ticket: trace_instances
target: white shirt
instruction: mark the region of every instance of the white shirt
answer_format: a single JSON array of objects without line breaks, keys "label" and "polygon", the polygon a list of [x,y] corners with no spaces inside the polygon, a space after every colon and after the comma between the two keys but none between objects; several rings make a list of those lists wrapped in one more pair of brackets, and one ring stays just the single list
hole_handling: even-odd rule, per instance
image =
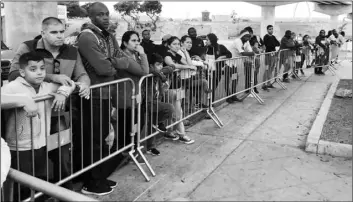
[{"label": "white shirt", "polygon": [[232,54],[232,57],[238,57],[242,56],[241,53],[244,52],[253,52],[252,48],[248,40],[246,43],[243,43],[241,39],[240,38],[236,38],[238,39],[235,39],[234,43],[231,45],[230,50]]}]

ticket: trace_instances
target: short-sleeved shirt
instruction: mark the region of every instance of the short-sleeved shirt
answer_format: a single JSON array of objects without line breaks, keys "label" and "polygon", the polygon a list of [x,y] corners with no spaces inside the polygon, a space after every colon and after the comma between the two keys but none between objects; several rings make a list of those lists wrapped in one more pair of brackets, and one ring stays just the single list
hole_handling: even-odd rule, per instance
[{"label": "short-sleeved shirt", "polygon": [[[235,39],[235,40],[231,46],[231,52],[233,57],[237,57],[242,56],[241,53],[246,51],[245,47],[246,48],[248,49],[248,47],[246,47],[247,43],[244,44],[240,38],[239,38]],[[250,49],[251,47],[249,43],[248,46],[250,46]]]}]

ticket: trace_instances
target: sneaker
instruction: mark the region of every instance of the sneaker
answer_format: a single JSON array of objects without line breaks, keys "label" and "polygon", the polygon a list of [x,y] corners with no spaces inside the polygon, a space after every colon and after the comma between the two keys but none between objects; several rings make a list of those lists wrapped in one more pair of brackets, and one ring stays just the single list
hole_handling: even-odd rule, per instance
[{"label": "sneaker", "polygon": [[268,88],[270,87],[266,86],[262,86],[262,89],[265,91],[269,92],[269,89]]},{"label": "sneaker", "polygon": [[284,81],[282,82],[289,83],[290,83],[290,80],[287,78],[286,78],[282,80]]},{"label": "sneaker", "polygon": [[155,156],[159,156],[160,154],[160,153],[156,148],[152,148],[146,152],[149,154]]},{"label": "sneaker", "polygon": [[227,97],[226,102],[230,104],[234,102],[232,98],[230,98],[232,97],[228,98]]},{"label": "sneaker", "polygon": [[105,179],[103,183],[110,187],[110,188],[114,188],[117,187],[118,183],[114,181],[107,179]]},{"label": "sneaker", "polygon": [[164,135],[164,136],[166,139],[170,139],[174,141],[178,140],[179,138],[180,137],[176,135],[172,132],[166,132]]},{"label": "sneaker", "polygon": [[159,131],[164,132],[164,133],[168,131],[164,124],[165,123],[159,123],[158,126]]},{"label": "sneaker", "polygon": [[105,186],[101,186],[87,187],[83,186],[81,190],[81,193],[86,194],[94,195],[99,196],[103,196],[111,193],[115,190],[114,189],[106,185]]},{"label": "sneaker", "polygon": [[304,75],[305,75],[304,71],[302,70],[301,69],[301,74]]},{"label": "sneaker", "polygon": [[190,138],[189,137],[185,135],[181,135],[179,138],[179,142],[180,141],[186,144],[191,144],[195,142],[195,141]]},{"label": "sneaker", "polygon": [[290,76],[294,79],[296,79],[296,76],[294,75]]},{"label": "sneaker", "polygon": [[272,85],[274,84],[271,84],[267,85],[267,88],[276,88]]},{"label": "sneaker", "polygon": [[254,91],[256,94],[259,94],[259,92],[255,86]]},{"label": "sneaker", "polygon": [[232,100],[238,102],[242,102],[243,100],[238,98],[237,96],[235,96],[231,97]]}]

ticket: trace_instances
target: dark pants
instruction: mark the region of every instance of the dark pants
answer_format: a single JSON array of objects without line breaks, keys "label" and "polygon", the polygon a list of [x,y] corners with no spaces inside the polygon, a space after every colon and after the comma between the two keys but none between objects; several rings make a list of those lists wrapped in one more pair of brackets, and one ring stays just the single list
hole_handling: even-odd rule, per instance
[{"label": "dark pants", "polygon": [[[148,135],[153,133],[154,131],[152,128],[152,124],[156,125],[160,123],[171,119],[173,114],[175,110],[173,105],[169,103],[160,102],[160,101],[155,100],[147,103],[147,111],[146,109],[146,105],[143,106],[142,115],[144,116],[140,117],[145,120],[143,122],[147,124],[145,130],[145,134],[141,134],[142,138],[147,136]],[[153,148],[155,143],[155,138],[153,137],[147,140],[147,149]]]},{"label": "dark pants", "polygon": [[321,67],[315,67],[314,72],[315,70],[315,74],[317,74],[322,73],[322,65],[323,67],[325,65],[326,61],[326,50],[324,54],[318,54],[318,50],[317,52],[315,62],[315,63],[317,66],[321,66]]},{"label": "dark pants", "polygon": [[253,63],[249,61],[245,61],[244,63],[244,67],[245,83],[245,89],[249,89],[251,88],[252,74],[252,67]]},{"label": "dark pants", "polygon": [[[236,80],[232,80],[232,75],[235,73],[237,73],[237,68],[233,66],[231,67],[227,65],[224,65],[224,71],[222,71],[222,65],[218,66],[217,66],[215,71],[212,72],[212,77],[213,75],[212,82],[212,102],[216,101],[215,100],[215,96],[216,90],[220,81],[222,77],[222,75],[225,75],[225,87],[226,95],[228,96],[232,94],[236,93]],[[230,81],[231,83],[231,87],[229,87]]]},{"label": "dark pants", "polygon": [[[22,172],[43,180],[45,181],[49,178],[47,168],[46,147],[41,147],[43,148],[33,150],[33,157],[32,154],[32,150],[22,151],[11,151],[11,168],[18,170]],[[14,182],[14,201],[23,200],[31,196],[31,191],[28,187],[20,186],[20,191],[18,188],[18,184]],[[44,200],[42,196],[41,199],[37,199],[40,201]],[[48,165],[48,171],[50,168],[48,163]]]},{"label": "dark pants", "polygon": [[[82,99],[83,108],[82,112],[83,118],[83,140],[79,141],[83,143],[82,146],[76,142],[76,151],[80,152],[82,148],[83,154],[84,167],[88,166],[96,162],[109,155],[111,151],[110,151],[108,146],[105,142],[105,138],[109,135],[111,123],[110,122],[111,110],[110,103],[108,99],[92,99],[88,100]],[[84,178],[84,186],[90,187],[99,186],[104,182],[104,180],[112,174],[116,168],[117,164],[114,162],[114,158],[112,158],[86,172]]]},{"label": "dark pants", "polygon": [[[71,169],[71,160],[72,156],[71,151],[71,144],[67,144],[53,150],[48,153],[48,157],[52,160],[53,164],[53,168],[52,173],[53,171],[54,182],[57,182],[68,176],[72,174],[73,172]],[[61,126],[59,128],[59,117],[52,117],[51,120],[51,129],[50,134],[53,134],[68,128],[65,122],[65,117],[61,115],[60,120],[60,124]],[[63,187],[73,190],[73,186],[71,181],[68,182],[64,184],[63,183]]]}]

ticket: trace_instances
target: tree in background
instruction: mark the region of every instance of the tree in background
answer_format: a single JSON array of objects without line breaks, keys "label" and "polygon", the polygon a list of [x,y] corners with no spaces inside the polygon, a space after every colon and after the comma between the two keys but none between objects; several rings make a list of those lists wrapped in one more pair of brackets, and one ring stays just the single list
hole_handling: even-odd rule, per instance
[{"label": "tree in background", "polygon": [[88,15],[87,11],[79,5],[79,1],[60,1],[59,0],[58,5],[66,5],[67,7],[68,15],[67,13],[68,18],[81,17],[87,17]]},{"label": "tree in background", "polygon": [[[151,31],[156,31],[157,27],[156,23],[160,20],[159,16],[162,10],[162,4],[158,1],[146,1],[142,2],[138,1],[123,1],[116,3],[114,6],[115,11],[119,12],[122,16],[123,20],[127,22],[128,24],[128,30],[135,30],[136,28],[140,28],[142,29],[146,27],[151,27]],[[151,23],[146,23],[144,24],[140,22],[140,15],[142,14],[144,13],[151,19]]]},{"label": "tree in background", "polygon": [[159,21],[160,17],[160,14],[162,10],[162,4],[158,1],[145,1],[140,5],[139,9],[141,13],[145,13],[151,20],[152,25],[151,29],[152,31],[156,31],[157,27],[157,24],[155,24]]},{"label": "tree in background", "polygon": [[82,4],[81,8],[85,9],[88,14],[88,8],[93,4],[91,3],[87,3],[83,5]]},{"label": "tree in background", "polygon": [[238,15],[235,11],[234,9],[231,14],[232,23],[235,24],[235,23],[239,23],[240,19],[238,16]]}]

